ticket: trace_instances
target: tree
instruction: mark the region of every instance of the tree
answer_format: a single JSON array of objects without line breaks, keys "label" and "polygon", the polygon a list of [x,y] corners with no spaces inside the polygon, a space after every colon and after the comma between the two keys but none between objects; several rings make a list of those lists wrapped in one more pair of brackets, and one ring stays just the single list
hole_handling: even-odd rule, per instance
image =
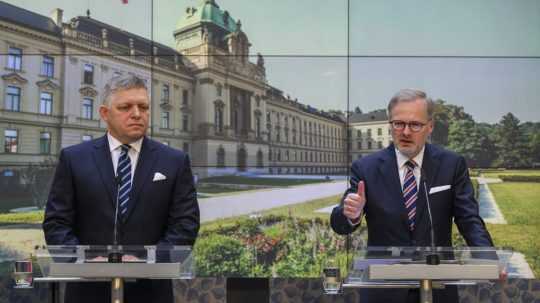
[{"label": "tree", "polygon": [[485,127],[480,126],[471,120],[459,120],[451,123],[450,125],[448,139],[449,144],[448,148],[465,157],[469,166],[472,167],[489,167],[493,159],[493,144],[490,139]]},{"label": "tree", "polygon": [[535,167],[539,167],[540,165],[540,132],[536,133],[531,133],[529,139],[529,148],[531,161],[533,166]]},{"label": "tree", "polygon": [[447,102],[441,99],[437,99],[434,103],[434,111],[433,115],[434,125],[434,129],[431,135],[431,140],[434,144],[438,144],[444,146],[450,145],[448,141],[449,129],[452,122],[464,120],[473,121],[472,116],[465,112],[463,107],[445,103]]},{"label": "tree", "polygon": [[361,114],[363,113],[359,106],[356,106],[354,110],[354,113],[357,114]]},{"label": "tree", "polygon": [[498,155],[495,164],[500,167],[511,168],[530,166],[531,162],[527,148],[526,139],[523,132],[519,125],[520,120],[511,113],[507,113],[500,121],[496,128],[495,135],[496,144]]},{"label": "tree", "polygon": [[31,163],[21,170],[21,175],[22,181],[26,186],[32,197],[33,205],[40,209],[42,209],[45,205],[52,181],[56,162],[54,158],[50,157],[38,163]]}]

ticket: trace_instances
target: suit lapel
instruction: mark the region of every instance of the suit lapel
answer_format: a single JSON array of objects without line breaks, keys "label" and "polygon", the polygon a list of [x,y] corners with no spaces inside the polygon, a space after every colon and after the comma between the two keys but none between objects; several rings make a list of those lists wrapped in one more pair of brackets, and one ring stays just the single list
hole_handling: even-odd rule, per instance
[{"label": "suit lapel", "polygon": [[153,142],[145,137],[144,137],[143,141],[137,162],[137,166],[135,170],[132,189],[130,193],[130,203],[124,220],[128,220],[134,209],[139,202],[140,198],[140,192],[144,186],[145,182],[149,182],[150,174],[157,158],[155,151],[156,148]]},{"label": "suit lapel", "polygon": [[384,190],[389,192],[391,199],[390,203],[392,203],[391,207],[399,210],[399,214],[401,219],[401,223],[404,230],[408,230],[407,213],[405,206],[402,190],[401,183],[399,179],[399,174],[397,164],[397,160],[395,152],[395,148],[392,143],[385,151],[381,156],[381,164],[379,167],[379,173],[382,180],[384,180],[386,187]]},{"label": "suit lapel", "polygon": [[110,150],[106,135],[95,141],[94,145],[93,156],[94,163],[98,170],[102,181],[104,186],[107,190],[110,200],[114,207],[116,199],[115,200],[117,190],[114,175],[114,168],[112,162]]}]

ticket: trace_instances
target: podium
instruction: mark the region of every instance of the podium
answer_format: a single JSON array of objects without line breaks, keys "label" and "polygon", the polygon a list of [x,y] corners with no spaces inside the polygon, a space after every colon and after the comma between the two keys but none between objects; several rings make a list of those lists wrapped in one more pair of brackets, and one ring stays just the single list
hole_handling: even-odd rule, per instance
[{"label": "podium", "polygon": [[192,279],[194,275],[194,265],[191,246],[82,246],[49,246],[38,247],[35,254],[40,276],[34,278],[34,283],[59,282],[84,282],[111,281],[111,302],[120,303],[124,302],[124,283],[126,279]]},{"label": "podium", "polygon": [[[355,254],[348,276],[344,282],[343,287],[359,288],[420,288],[420,303],[430,303],[433,299],[432,292],[433,288],[443,288],[447,285],[473,285],[481,281],[496,280],[504,273],[507,264],[512,254],[512,250],[490,247],[438,247],[434,248],[428,247],[366,247]],[[431,262],[435,258],[439,262]]]}]

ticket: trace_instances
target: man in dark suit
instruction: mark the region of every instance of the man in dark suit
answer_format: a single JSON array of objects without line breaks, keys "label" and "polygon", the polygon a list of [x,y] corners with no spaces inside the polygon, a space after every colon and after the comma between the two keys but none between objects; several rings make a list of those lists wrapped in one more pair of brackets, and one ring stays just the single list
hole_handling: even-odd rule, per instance
[{"label": "man in dark suit", "polygon": [[[365,215],[368,232],[368,246],[430,246],[430,228],[423,179],[427,187],[432,213],[436,246],[452,246],[452,219],[469,246],[492,246],[493,242],[479,214],[478,204],[474,197],[473,189],[464,157],[425,142],[433,129],[433,104],[423,91],[405,89],[397,93],[391,100],[388,106],[388,111],[392,133],[393,143],[388,148],[357,160],[352,165],[351,172],[350,187],[345,193],[340,205],[334,208],[331,217],[331,225],[335,232],[342,234],[352,233],[360,224],[362,215]],[[418,290],[371,290],[362,290],[362,302],[419,302]],[[434,290],[434,302],[457,302],[457,289],[451,288],[444,291]]]},{"label": "man in dark suit", "polygon": [[[48,200],[43,225],[47,245],[109,245],[114,243],[114,230],[116,213],[118,220],[117,243],[123,245],[193,245],[199,230],[199,211],[189,157],[184,153],[152,140],[145,136],[149,119],[149,96],[144,80],[131,75],[114,77],[105,88],[102,105],[99,110],[101,118],[107,123],[108,133],[101,138],[62,149]],[[127,303],[140,302],[173,302],[171,280],[143,280],[125,284],[125,299]],[[110,287],[108,283],[68,283],[66,291],[66,302],[110,302]]]}]

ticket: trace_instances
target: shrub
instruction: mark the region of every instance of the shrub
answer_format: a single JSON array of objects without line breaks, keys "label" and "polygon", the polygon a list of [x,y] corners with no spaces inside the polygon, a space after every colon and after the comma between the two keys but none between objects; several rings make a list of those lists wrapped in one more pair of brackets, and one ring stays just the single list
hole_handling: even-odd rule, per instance
[{"label": "shrub", "polygon": [[244,244],[234,238],[221,235],[211,235],[204,238],[200,238],[195,245],[195,253],[194,253],[196,265],[197,275],[202,276],[248,276],[250,272],[252,263],[251,253]]},{"label": "shrub", "polygon": [[506,182],[529,182],[540,183],[540,176],[538,175],[499,175],[499,178]]}]

